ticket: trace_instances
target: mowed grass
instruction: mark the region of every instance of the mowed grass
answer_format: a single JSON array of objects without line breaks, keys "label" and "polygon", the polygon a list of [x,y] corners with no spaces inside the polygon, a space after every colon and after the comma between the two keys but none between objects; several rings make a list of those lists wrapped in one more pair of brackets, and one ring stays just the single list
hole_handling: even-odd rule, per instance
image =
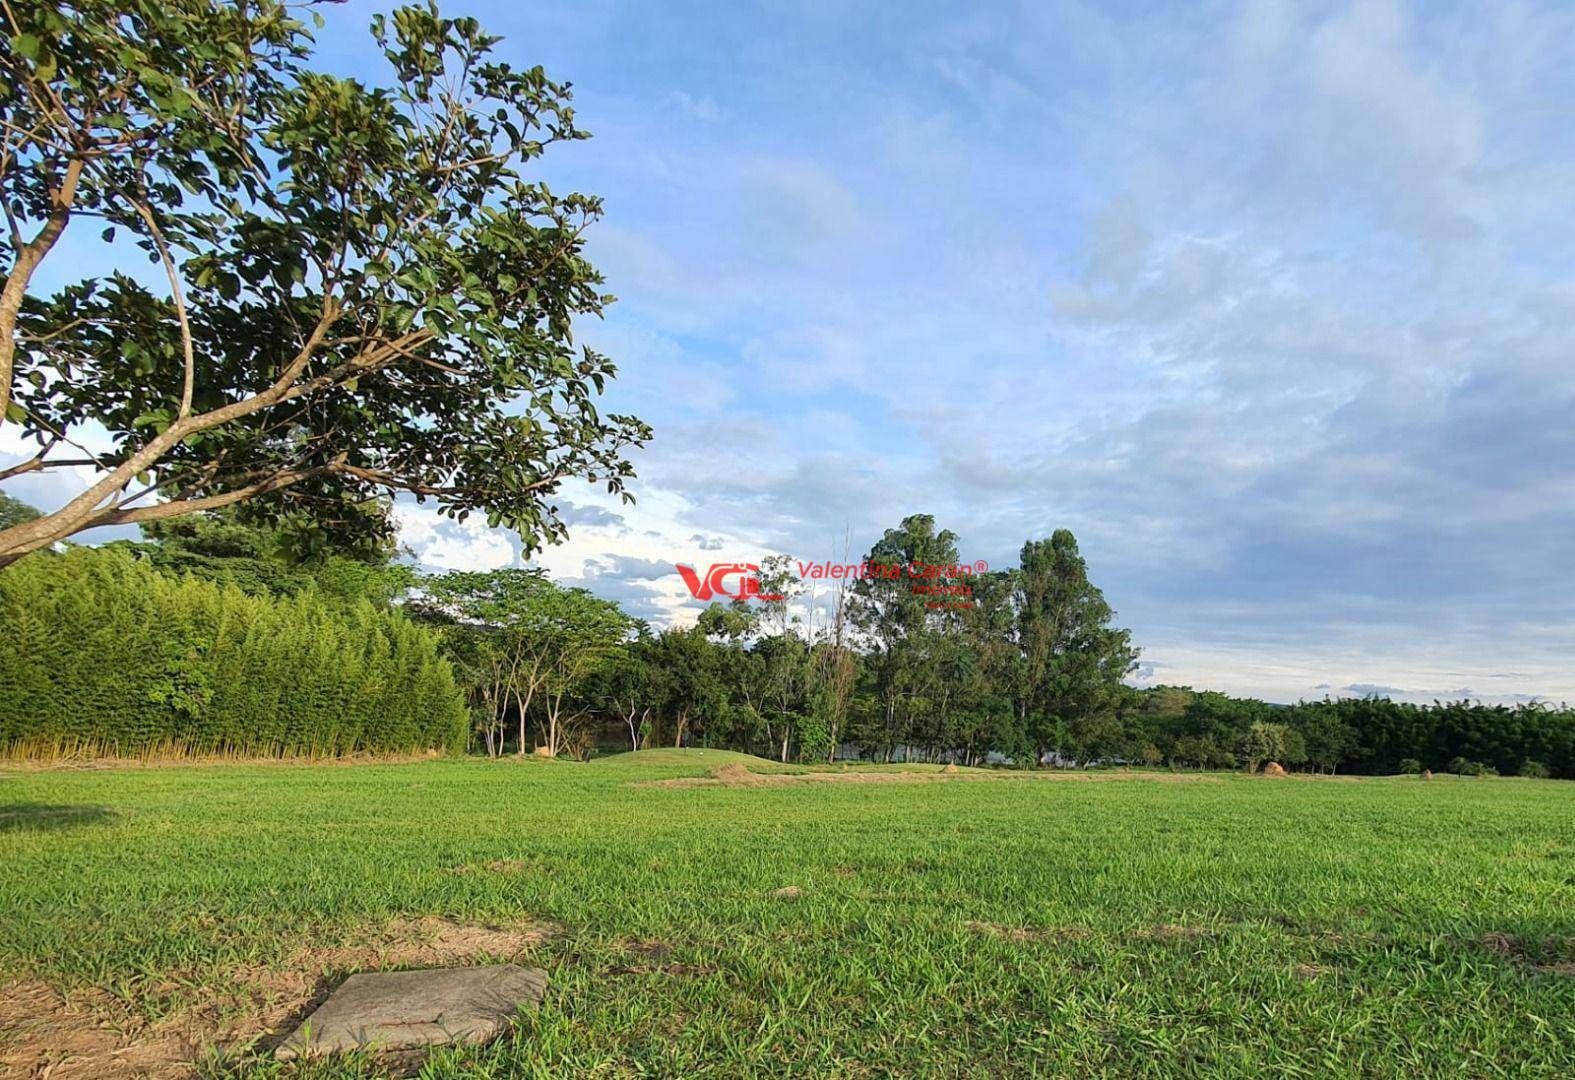
[{"label": "mowed grass", "polygon": [[[236,765],[10,772],[0,776],[0,973],[80,994],[105,991],[153,1030],[233,991],[252,971],[283,967],[401,920],[426,916],[497,927],[549,922],[553,932],[524,955],[552,979],[545,1006],[493,1047],[434,1052],[419,1067],[430,1077],[556,1075],[1571,1075],[1575,1055],[1575,784],[1510,780],[1269,780],[1225,775],[1191,782],[1038,780],[648,787],[636,782],[703,774],[741,754],[659,751],[589,763],[448,761],[352,766]],[[268,1042],[236,1045],[201,1067],[209,1075],[380,1076],[389,1063],[363,1057],[285,1067],[265,1056]],[[321,985],[343,976],[328,963]]]}]

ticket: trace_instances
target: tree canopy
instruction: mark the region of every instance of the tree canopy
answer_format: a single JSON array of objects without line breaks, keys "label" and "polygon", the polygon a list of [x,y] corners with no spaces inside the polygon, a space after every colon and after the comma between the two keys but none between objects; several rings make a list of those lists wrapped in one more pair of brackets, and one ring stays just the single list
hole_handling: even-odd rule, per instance
[{"label": "tree canopy", "polygon": [[[566,478],[589,480],[623,495],[632,470],[623,452],[650,436],[643,422],[596,407],[615,365],[573,339],[575,319],[599,315],[611,298],[581,250],[585,231],[603,209],[595,196],[556,193],[526,171],[551,145],[580,139],[568,85],[497,60],[492,38],[474,20],[441,18],[434,7],[402,7],[372,23],[393,81],[384,89],[307,68],[312,37],[293,6],[273,0],[78,0],[70,5],[17,5],[0,48],[0,198],[7,210],[13,256],[0,297],[0,423],[16,423],[37,453],[0,476],[89,464],[99,478],[64,507],[0,531],[0,565],[92,526],[147,522],[249,501],[259,514],[332,520],[342,533],[367,523],[343,511],[380,494],[408,492],[461,519],[473,512],[518,531],[529,549],[565,533],[550,496]],[[99,227],[115,271],[40,297],[29,286],[63,232],[85,217]],[[91,454],[76,436],[88,419],[108,429],[113,449]]]}]

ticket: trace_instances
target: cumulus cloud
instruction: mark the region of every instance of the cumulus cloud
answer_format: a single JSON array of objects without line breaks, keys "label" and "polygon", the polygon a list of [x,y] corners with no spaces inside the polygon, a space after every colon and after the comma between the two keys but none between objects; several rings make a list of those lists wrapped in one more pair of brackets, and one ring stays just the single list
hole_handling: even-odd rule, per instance
[{"label": "cumulus cloud", "polygon": [[393,508],[400,543],[412,553],[418,564],[433,570],[455,570],[482,571],[502,568],[519,563],[517,544],[508,533],[488,527],[484,519],[473,515],[463,523],[444,517],[431,507],[401,502]]},{"label": "cumulus cloud", "polygon": [[[1024,539],[1072,527],[1094,575],[1165,679],[1285,700],[1338,687],[1478,687],[1490,698],[1574,697],[1575,601],[1558,588],[1574,540],[1575,274],[1575,140],[1563,107],[1575,92],[1575,11],[1547,0],[1501,5],[1245,0],[1187,12],[1068,3],[997,9],[933,5],[873,36],[842,8],[780,20],[769,36],[736,19],[677,25],[620,8],[561,45],[597,138],[547,160],[572,185],[606,196],[609,219],[590,231],[590,254],[621,301],[579,335],[621,366],[605,405],[652,422],[656,440],[637,456],[636,507],[602,506],[587,492],[564,507],[572,538],[540,563],[665,619],[684,619],[693,606],[657,566],[778,551],[810,557],[858,555],[905,514],[927,512],[962,535],[963,556],[1009,565]],[[402,525],[422,561],[499,566],[519,557],[513,541],[417,513]],[[560,40],[547,13],[522,12],[510,39]],[[656,73],[631,55],[629,42],[672,61]],[[677,92],[665,71],[691,72]]]}]

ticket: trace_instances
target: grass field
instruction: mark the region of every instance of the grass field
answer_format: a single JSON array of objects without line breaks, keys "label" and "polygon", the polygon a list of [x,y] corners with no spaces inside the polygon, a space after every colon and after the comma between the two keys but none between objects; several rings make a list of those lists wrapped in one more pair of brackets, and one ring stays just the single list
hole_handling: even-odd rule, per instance
[{"label": "grass field", "polygon": [[[27,1076],[58,1060],[51,1078],[179,1071],[193,1041],[217,1040],[200,1065],[203,1075],[360,1076],[419,1066],[428,1077],[547,1075],[1572,1075],[1575,1063],[1575,784],[1513,780],[1075,779],[969,775],[738,783],[704,780],[714,767],[754,761],[723,752],[656,751],[588,763],[440,761],[347,766],[243,765],[11,771],[0,775],[0,999],[0,1058]],[[357,1058],[281,1067],[265,1053],[310,999],[353,968],[453,963],[473,955],[539,964],[553,982],[546,1005],[496,1045],[395,1062]]]}]

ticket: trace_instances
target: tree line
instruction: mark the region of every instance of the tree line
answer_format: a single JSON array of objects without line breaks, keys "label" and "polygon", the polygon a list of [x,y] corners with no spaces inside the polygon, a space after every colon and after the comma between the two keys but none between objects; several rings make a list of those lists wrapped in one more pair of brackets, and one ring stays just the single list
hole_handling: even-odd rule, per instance
[{"label": "tree line", "polygon": [[[785,761],[943,761],[1007,767],[1135,765],[1179,769],[1256,769],[1272,760],[1291,770],[1380,774],[1427,770],[1575,777],[1575,711],[1542,703],[1496,706],[1466,701],[1418,705],[1381,698],[1328,699],[1284,705],[1177,686],[1135,687],[1128,682],[1138,656],[1067,530],[1023,544],[1017,567],[975,573],[959,556],[957,537],[924,514],[908,517],[869,546],[857,576],[807,580],[785,556],[766,559],[749,598],[708,605],[693,624],[654,628],[605,599],[526,567],[421,575],[402,560],[379,521],[337,536],[306,520],[283,525],[235,509],[145,525],[143,541],[35,555],[0,576],[0,616],[13,631],[0,655],[1,742],[98,741],[126,747],[165,741],[259,753],[325,753],[438,746],[487,754],[575,755],[656,746],[722,746]],[[372,500],[341,512],[386,518],[388,504]]]}]

